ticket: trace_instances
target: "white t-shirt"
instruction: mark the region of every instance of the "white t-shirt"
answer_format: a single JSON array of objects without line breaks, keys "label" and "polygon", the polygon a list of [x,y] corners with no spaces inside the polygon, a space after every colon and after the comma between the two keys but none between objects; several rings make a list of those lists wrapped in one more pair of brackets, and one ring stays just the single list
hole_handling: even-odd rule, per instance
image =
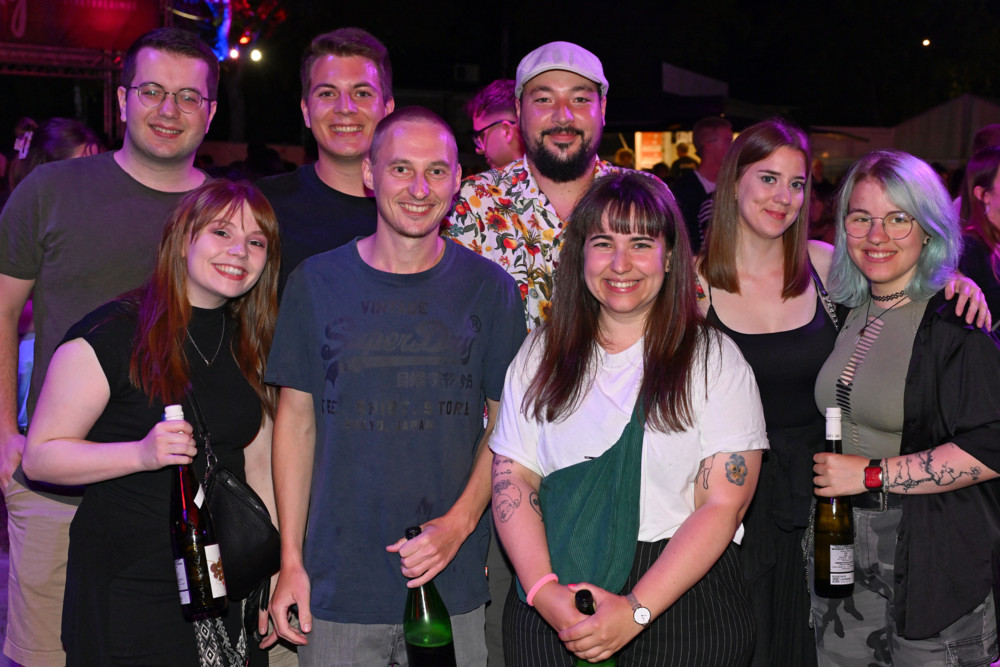
[{"label": "white t-shirt", "polygon": [[[734,343],[722,334],[712,333],[713,342],[708,345],[707,382],[705,377],[704,346],[697,353],[691,379],[694,425],[686,432],[666,434],[647,429],[643,440],[639,540],[650,543],[671,537],[694,510],[694,481],[701,461],[717,453],[765,449],[768,445],[759,394],[753,373]],[[642,376],[642,339],[624,352],[613,354],[599,351],[596,379],[576,410],[563,421],[538,422],[522,413],[522,399],[538,365],[541,349],[536,331],[529,336],[507,371],[498,422],[489,444],[494,452],[510,458],[542,477],[591,457],[597,457],[616,443],[631,417]],[[739,544],[744,531],[741,525],[733,539]]]}]

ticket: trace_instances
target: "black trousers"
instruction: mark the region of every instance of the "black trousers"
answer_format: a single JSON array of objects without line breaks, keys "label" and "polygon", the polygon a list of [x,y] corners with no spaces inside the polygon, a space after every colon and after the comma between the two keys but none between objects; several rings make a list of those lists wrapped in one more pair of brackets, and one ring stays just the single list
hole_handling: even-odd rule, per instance
[{"label": "black trousers", "polygon": [[[749,663],[754,643],[754,621],[743,578],[739,547],[731,543],[710,571],[669,609],[619,652],[619,667],[737,667]],[[508,595],[503,618],[505,659],[508,667],[572,667],[575,658],[563,645],[555,631],[536,610],[521,602],[513,585]],[[667,540],[654,543],[639,542],[631,572],[622,593],[629,592],[663,551]]]}]

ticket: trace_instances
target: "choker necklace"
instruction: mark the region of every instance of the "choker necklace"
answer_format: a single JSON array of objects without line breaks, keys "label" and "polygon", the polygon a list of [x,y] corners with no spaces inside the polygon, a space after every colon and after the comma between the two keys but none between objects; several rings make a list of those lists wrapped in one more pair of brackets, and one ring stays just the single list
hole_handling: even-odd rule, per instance
[{"label": "choker necklace", "polygon": [[211,359],[210,361],[202,352],[191,335],[189,328],[187,331],[187,336],[198,354],[203,360],[207,367],[211,367],[211,366],[217,358],[221,349],[221,347],[225,337],[225,317],[223,317],[222,324],[222,334],[217,349]]},{"label": "choker necklace", "polygon": [[872,294],[872,299],[883,300],[887,300],[893,298],[900,297],[897,301],[877,315],[871,321],[867,321],[870,315],[870,307],[873,300],[870,300],[866,309],[865,323],[859,332],[858,339],[862,338],[867,328],[876,321],[880,321],[885,314],[899,305],[907,298],[905,291],[901,291],[887,297],[882,297],[878,299]]},{"label": "choker necklace", "polygon": [[902,298],[906,296],[906,290],[902,290],[888,295],[882,296],[870,294],[872,300],[879,302],[887,302]]}]

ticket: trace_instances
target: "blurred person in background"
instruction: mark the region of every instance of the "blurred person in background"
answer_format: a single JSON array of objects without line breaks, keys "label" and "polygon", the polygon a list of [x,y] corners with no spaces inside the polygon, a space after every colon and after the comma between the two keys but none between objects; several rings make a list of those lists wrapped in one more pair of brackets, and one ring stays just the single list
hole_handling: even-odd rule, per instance
[{"label": "blurred person in background", "polygon": [[963,228],[963,250],[959,266],[959,270],[980,285],[984,291],[991,312],[996,313],[1000,307],[1000,146],[992,146],[979,151],[969,160],[965,181],[966,190],[961,200],[961,220]]},{"label": "blurred person in background", "polygon": [[510,79],[497,79],[481,90],[466,104],[465,109],[473,124],[472,136],[476,152],[482,155],[491,169],[498,169],[524,155],[524,148],[519,127],[514,93],[515,81]]}]

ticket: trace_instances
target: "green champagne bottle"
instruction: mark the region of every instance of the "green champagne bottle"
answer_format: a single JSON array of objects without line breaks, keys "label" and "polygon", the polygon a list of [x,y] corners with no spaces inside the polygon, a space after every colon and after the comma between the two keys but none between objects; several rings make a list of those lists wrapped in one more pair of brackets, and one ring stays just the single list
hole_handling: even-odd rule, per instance
[{"label": "green champagne bottle", "polygon": [[[593,596],[590,590],[586,589],[579,589],[575,595],[575,603],[577,610],[581,613],[588,615],[592,615],[596,612]],[[617,656],[613,654],[610,658],[596,663],[579,658],[574,663],[575,667],[617,667],[618,663]]]},{"label": "green champagne bottle", "polygon": [[[403,618],[403,628],[409,667],[457,667],[452,631],[449,614],[432,580],[416,588],[408,589]],[[421,528],[418,526],[405,529],[406,540],[412,539],[421,533]]]},{"label": "green champagne bottle", "polygon": [[[172,548],[183,616],[188,621],[200,620],[220,615],[227,607],[227,594],[219,549],[214,533],[208,509],[204,504],[204,493],[196,478],[191,464],[176,466],[173,476],[170,516]],[[166,406],[165,421],[183,420],[183,408],[178,405]]]},{"label": "green champagne bottle", "polygon": [[[814,584],[816,595],[833,599],[852,595],[854,584],[854,532],[851,500],[846,497],[817,497],[815,514],[814,561]],[[826,408],[826,452],[842,454],[841,408]]]}]

